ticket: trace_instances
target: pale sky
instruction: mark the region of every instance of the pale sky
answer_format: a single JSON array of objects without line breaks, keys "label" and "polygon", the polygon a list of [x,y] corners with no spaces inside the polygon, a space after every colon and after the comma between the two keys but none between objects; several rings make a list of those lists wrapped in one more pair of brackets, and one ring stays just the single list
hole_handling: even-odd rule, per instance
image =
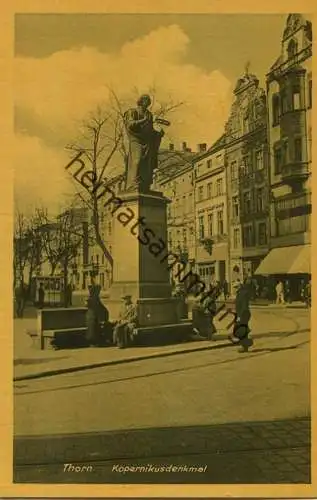
[{"label": "pale sky", "polygon": [[62,193],[68,192],[71,186],[63,169],[69,158],[64,146],[77,136],[79,124],[99,104],[107,101],[108,85],[122,98],[133,95],[136,89],[142,94],[155,84],[158,100],[183,101],[183,105],[170,116],[171,124],[164,142],[174,142],[177,148],[185,140],[195,151],[198,143],[205,142],[210,146],[222,133],[233,100],[232,90],[238,78],[243,74],[246,63],[250,62],[249,72],[256,74],[265,89],[265,75],[280,53],[281,39],[287,15],[219,14],[109,14],[95,15],[52,14],[30,15],[20,14],[15,18],[15,118],[16,140],[16,198],[20,207],[40,201],[50,206],[58,204]]}]

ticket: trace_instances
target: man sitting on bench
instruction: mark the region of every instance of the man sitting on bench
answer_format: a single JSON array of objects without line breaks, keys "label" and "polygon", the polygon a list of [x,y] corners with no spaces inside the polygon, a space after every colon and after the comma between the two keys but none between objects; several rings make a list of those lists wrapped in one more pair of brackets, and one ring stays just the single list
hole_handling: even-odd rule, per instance
[{"label": "man sitting on bench", "polygon": [[133,304],[130,295],[123,296],[124,303],[121,310],[119,314],[119,319],[115,326],[114,331],[113,340],[114,344],[120,348],[124,348],[128,346],[131,339],[133,335],[133,331],[136,326],[137,322],[137,306]]}]

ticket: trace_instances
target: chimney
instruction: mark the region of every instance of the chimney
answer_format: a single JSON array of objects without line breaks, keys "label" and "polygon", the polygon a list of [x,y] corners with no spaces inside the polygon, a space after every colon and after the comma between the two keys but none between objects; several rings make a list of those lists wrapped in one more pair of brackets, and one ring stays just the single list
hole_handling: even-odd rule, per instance
[{"label": "chimney", "polygon": [[169,151],[174,151],[174,145],[175,144],[171,143],[169,145]]},{"label": "chimney", "polygon": [[182,150],[185,151],[187,150],[187,143],[186,142],[182,142]]},{"label": "chimney", "polygon": [[207,148],[207,144],[205,143],[200,143],[199,145],[198,143],[197,149],[199,153],[206,152]]}]

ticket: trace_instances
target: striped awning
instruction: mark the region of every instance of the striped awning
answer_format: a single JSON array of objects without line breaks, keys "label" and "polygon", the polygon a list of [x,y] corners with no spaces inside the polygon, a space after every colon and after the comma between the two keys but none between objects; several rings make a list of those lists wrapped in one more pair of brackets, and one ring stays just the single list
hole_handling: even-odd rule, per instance
[{"label": "striped awning", "polygon": [[272,249],[269,253],[263,260],[255,272],[254,275],[270,275],[293,274],[310,274],[311,270],[310,261],[310,245],[298,245],[294,246],[284,247]]}]

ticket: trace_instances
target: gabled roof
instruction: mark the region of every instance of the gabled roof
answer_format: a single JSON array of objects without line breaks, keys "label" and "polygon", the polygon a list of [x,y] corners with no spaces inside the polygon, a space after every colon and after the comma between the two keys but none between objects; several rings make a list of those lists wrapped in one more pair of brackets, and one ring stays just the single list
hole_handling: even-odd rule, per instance
[{"label": "gabled roof", "polygon": [[215,142],[208,150],[208,152],[212,152],[221,148],[225,145],[225,141],[226,135],[227,134],[223,133],[220,138],[218,138]]},{"label": "gabled roof", "polygon": [[293,14],[289,14],[286,21],[286,26],[283,33],[283,40],[293,35],[300,27],[305,26],[306,22],[302,14],[298,14],[294,13]]},{"label": "gabled roof", "polygon": [[278,67],[282,64],[283,60],[283,59],[282,55],[280,55],[270,68],[270,70],[272,70]]},{"label": "gabled roof", "polygon": [[155,173],[156,178],[157,182],[164,182],[164,181],[179,175],[185,171],[192,166],[192,162],[197,155],[197,152],[164,149],[160,149],[158,156],[158,167]]},{"label": "gabled roof", "polygon": [[204,158],[215,152],[223,148],[225,145],[226,134],[224,132],[208,149],[208,150],[196,156],[195,161],[199,161],[199,160]]}]

